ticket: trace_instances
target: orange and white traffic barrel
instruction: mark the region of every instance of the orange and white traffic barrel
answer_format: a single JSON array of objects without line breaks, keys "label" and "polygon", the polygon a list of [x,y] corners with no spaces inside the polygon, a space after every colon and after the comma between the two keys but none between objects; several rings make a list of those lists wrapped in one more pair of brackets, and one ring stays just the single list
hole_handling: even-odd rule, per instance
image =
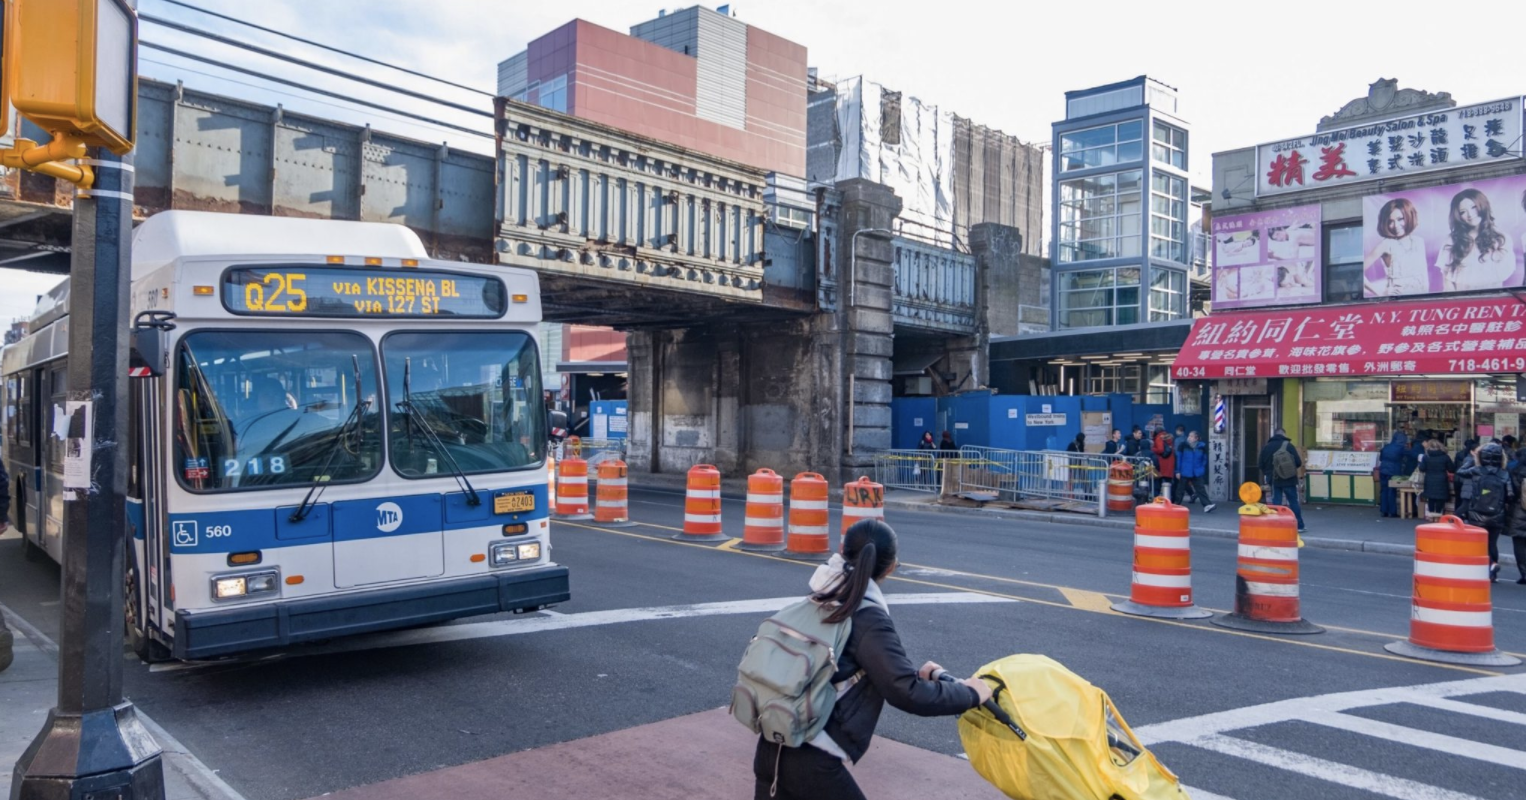
[{"label": "orange and white traffic barrel", "polygon": [[1133,568],[1130,599],[1111,605],[1113,610],[1133,615],[1177,619],[1198,619],[1211,616],[1211,612],[1195,606],[1192,594],[1189,522],[1190,510],[1163,498],[1135,508],[1136,520],[1133,551]]},{"label": "orange and white traffic barrel", "polygon": [[1483,528],[1467,525],[1456,516],[1446,515],[1436,522],[1417,526],[1410,633],[1408,641],[1394,642],[1384,647],[1390,652],[1422,660],[1484,666],[1512,666],[1520,664],[1520,660],[1496,650],[1494,641],[1487,533]]},{"label": "orange and white traffic barrel", "polygon": [[843,488],[843,503],[841,525],[841,532],[845,533],[854,524],[865,519],[884,519],[883,501],[883,486],[872,481],[867,477],[861,477],[856,481],[846,483]]},{"label": "orange and white traffic barrel", "polygon": [[738,548],[751,551],[776,551],[784,549],[784,511],[783,478],[770,469],[762,468],[748,478],[743,540]]},{"label": "orange and white traffic barrel", "polygon": [[575,457],[567,457],[557,464],[557,480],[558,490],[555,508],[557,517],[562,519],[577,520],[592,519],[589,513],[588,490],[588,466],[585,460]]},{"label": "orange and white traffic barrel", "polygon": [[1127,512],[1134,509],[1133,489],[1134,483],[1134,468],[1128,461],[1114,461],[1110,468],[1107,484],[1107,495],[1106,504],[1108,512]]},{"label": "orange and white traffic barrel", "polygon": [[615,458],[599,462],[596,472],[596,489],[594,519],[596,524],[612,526],[630,526],[628,506],[628,475],[627,465],[622,461]]},{"label": "orange and white traffic barrel", "polygon": [[1246,504],[1239,509],[1239,533],[1234,612],[1216,617],[1212,622],[1223,627],[1265,633],[1314,634],[1323,632],[1323,628],[1308,622],[1301,617],[1299,551],[1296,515],[1288,507],[1260,505],[1260,487],[1254,484],[1244,484],[1239,494]]},{"label": "orange and white traffic barrel", "polygon": [[683,531],[673,538],[690,541],[721,541],[727,538],[722,534],[720,473],[715,466],[704,464],[692,466],[688,472]]},{"label": "orange and white traffic barrel", "polygon": [[829,484],[822,475],[812,472],[803,472],[796,475],[790,483],[789,518],[786,554],[824,560],[829,556]]}]

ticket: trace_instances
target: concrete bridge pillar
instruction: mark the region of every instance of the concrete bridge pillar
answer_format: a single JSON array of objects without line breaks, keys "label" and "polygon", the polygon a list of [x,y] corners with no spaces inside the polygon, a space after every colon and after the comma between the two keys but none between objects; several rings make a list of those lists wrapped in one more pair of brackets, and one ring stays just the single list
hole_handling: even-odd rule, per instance
[{"label": "concrete bridge pillar", "polygon": [[893,302],[894,278],[894,248],[889,234],[877,232],[890,230],[903,205],[890,187],[857,178],[836,184],[841,198],[837,273],[845,277],[839,287],[839,310],[836,321],[840,337],[839,374],[843,402],[838,404],[842,446],[839,451],[840,479],[847,479],[872,467],[874,451],[891,447],[892,358],[894,347]]}]

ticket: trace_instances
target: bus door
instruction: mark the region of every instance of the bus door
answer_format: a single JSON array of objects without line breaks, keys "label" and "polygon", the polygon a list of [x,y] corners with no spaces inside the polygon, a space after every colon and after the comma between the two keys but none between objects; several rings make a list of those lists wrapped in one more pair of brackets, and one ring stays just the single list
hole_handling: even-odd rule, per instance
[{"label": "bus door", "polygon": [[162,401],[163,379],[159,376],[134,379],[132,389],[129,429],[133,438],[133,463],[130,472],[128,510],[133,550],[136,560],[128,568],[136,566],[144,626],[167,631],[169,611],[172,607],[167,588],[170,583],[165,501],[167,473],[163,406]]}]

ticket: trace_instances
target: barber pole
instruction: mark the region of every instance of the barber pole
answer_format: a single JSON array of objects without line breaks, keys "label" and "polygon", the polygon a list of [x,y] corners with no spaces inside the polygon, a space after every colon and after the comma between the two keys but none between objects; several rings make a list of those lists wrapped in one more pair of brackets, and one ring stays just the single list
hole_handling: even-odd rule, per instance
[{"label": "barber pole", "polygon": [[1214,400],[1213,411],[1213,423],[1215,432],[1222,433],[1226,430],[1226,403],[1223,395],[1216,395]]}]

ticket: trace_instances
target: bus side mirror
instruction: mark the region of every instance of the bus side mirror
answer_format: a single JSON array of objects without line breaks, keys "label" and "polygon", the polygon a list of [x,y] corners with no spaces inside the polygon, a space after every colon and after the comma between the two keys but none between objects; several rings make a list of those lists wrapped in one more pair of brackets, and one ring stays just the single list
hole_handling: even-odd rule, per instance
[{"label": "bus side mirror", "polygon": [[164,355],[163,332],[156,328],[135,328],[132,333],[129,357],[129,376],[135,378],[159,377],[163,374]]},{"label": "bus side mirror", "polygon": [[129,376],[135,378],[161,377],[166,363],[164,334],[176,327],[171,322],[175,317],[174,313],[163,311],[144,311],[135,316],[132,332],[129,357]]}]

